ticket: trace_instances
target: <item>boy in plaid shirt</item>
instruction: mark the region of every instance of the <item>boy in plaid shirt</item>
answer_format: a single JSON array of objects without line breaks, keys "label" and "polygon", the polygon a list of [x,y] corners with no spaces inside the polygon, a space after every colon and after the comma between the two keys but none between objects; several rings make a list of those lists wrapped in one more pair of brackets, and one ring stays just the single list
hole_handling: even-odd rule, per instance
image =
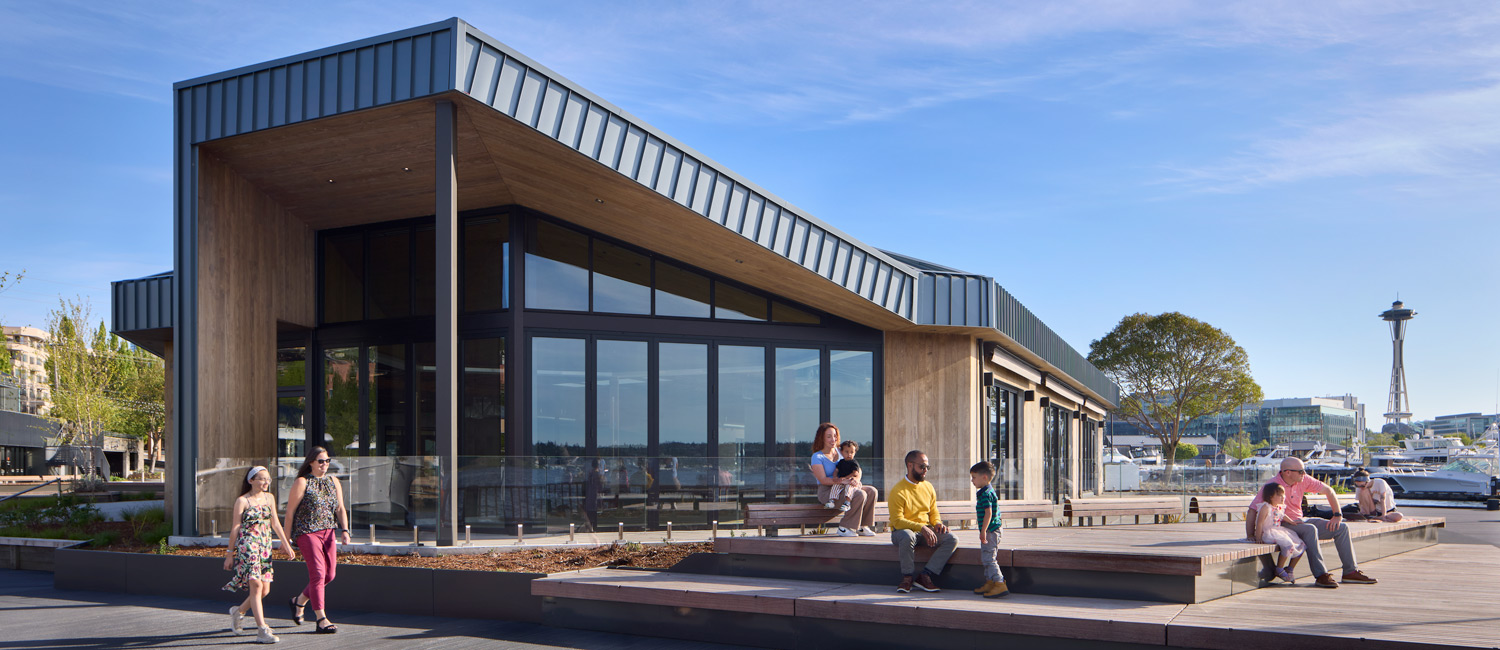
[{"label": "boy in plaid shirt", "polygon": [[980,557],[984,567],[986,582],[973,591],[987,598],[995,598],[1008,595],[1008,590],[997,562],[998,545],[1001,533],[1001,521],[998,506],[998,497],[991,483],[995,472],[994,467],[990,462],[981,461],[970,468],[972,484],[977,488],[976,499],[977,520],[979,521],[980,547]]}]

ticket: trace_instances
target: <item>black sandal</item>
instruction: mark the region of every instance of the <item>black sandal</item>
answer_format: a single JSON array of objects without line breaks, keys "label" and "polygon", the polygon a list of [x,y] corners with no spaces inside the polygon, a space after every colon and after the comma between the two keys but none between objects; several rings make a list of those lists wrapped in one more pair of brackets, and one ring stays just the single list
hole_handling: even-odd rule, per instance
[{"label": "black sandal", "polygon": [[296,597],[295,596],[290,599],[289,604],[291,611],[291,619],[295,625],[299,625],[303,624],[304,620],[303,614],[300,612],[306,605],[297,605],[295,601]]},{"label": "black sandal", "polygon": [[[336,624],[330,624],[327,626],[316,626],[316,633],[329,634],[333,634],[338,632],[338,628]],[[319,623],[329,620],[325,617],[317,619],[314,624]]]}]

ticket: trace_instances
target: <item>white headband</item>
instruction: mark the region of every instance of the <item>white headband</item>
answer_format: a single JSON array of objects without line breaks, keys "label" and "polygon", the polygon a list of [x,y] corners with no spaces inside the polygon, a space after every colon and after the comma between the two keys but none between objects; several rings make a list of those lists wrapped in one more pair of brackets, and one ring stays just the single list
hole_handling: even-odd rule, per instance
[{"label": "white headband", "polygon": [[245,479],[247,483],[248,482],[253,479],[254,476],[261,471],[267,471],[266,467],[257,465],[251,468],[247,474]]}]

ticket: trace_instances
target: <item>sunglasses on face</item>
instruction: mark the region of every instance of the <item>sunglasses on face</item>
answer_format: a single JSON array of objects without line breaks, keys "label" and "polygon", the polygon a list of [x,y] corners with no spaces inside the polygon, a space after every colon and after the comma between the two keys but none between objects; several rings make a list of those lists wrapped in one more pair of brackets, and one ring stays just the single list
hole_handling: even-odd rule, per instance
[{"label": "sunglasses on face", "polygon": [[930,465],[928,464],[919,464],[914,466],[917,468],[920,469],[929,469]]},{"label": "sunglasses on face", "polygon": [[314,462],[318,464],[327,464],[331,461],[330,460],[325,458],[323,459],[316,459]]},{"label": "sunglasses on face", "polygon": [[1287,470],[1282,470],[1286,472],[1290,472],[1300,474],[1306,474],[1306,470],[1289,469]]}]

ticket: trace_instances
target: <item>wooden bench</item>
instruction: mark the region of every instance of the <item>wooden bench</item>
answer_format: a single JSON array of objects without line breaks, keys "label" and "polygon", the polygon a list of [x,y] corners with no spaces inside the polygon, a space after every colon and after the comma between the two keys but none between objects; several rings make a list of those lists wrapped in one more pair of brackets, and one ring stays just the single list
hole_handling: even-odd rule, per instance
[{"label": "wooden bench", "polygon": [[1195,496],[1190,499],[1188,513],[1197,515],[1200,522],[1207,521],[1209,516],[1212,515],[1212,520],[1216,522],[1219,514],[1229,515],[1227,520],[1232,521],[1235,514],[1244,515],[1255,495],[1234,495],[1230,496]]},{"label": "wooden bench", "polygon": [[[745,526],[764,527],[768,535],[775,536],[777,527],[798,526],[805,532],[806,525],[822,526],[834,523],[844,515],[840,510],[826,508],[818,504],[759,503],[746,505]],[[1022,520],[1024,527],[1035,527],[1037,519],[1054,517],[1054,505],[1047,501],[1001,500],[999,506],[1002,520]],[[940,501],[936,503],[941,520],[967,522],[975,520],[975,503],[970,501]],[[888,502],[876,502],[874,516],[877,522],[889,522]]]},{"label": "wooden bench", "polygon": [[1182,502],[1179,496],[1160,497],[1100,498],[1069,498],[1065,500],[1063,516],[1071,526],[1077,520],[1087,520],[1090,526],[1094,517],[1100,517],[1106,524],[1108,517],[1135,516],[1135,523],[1140,523],[1140,516],[1153,515],[1155,523],[1161,523],[1164,516],[1182,515]]}]

